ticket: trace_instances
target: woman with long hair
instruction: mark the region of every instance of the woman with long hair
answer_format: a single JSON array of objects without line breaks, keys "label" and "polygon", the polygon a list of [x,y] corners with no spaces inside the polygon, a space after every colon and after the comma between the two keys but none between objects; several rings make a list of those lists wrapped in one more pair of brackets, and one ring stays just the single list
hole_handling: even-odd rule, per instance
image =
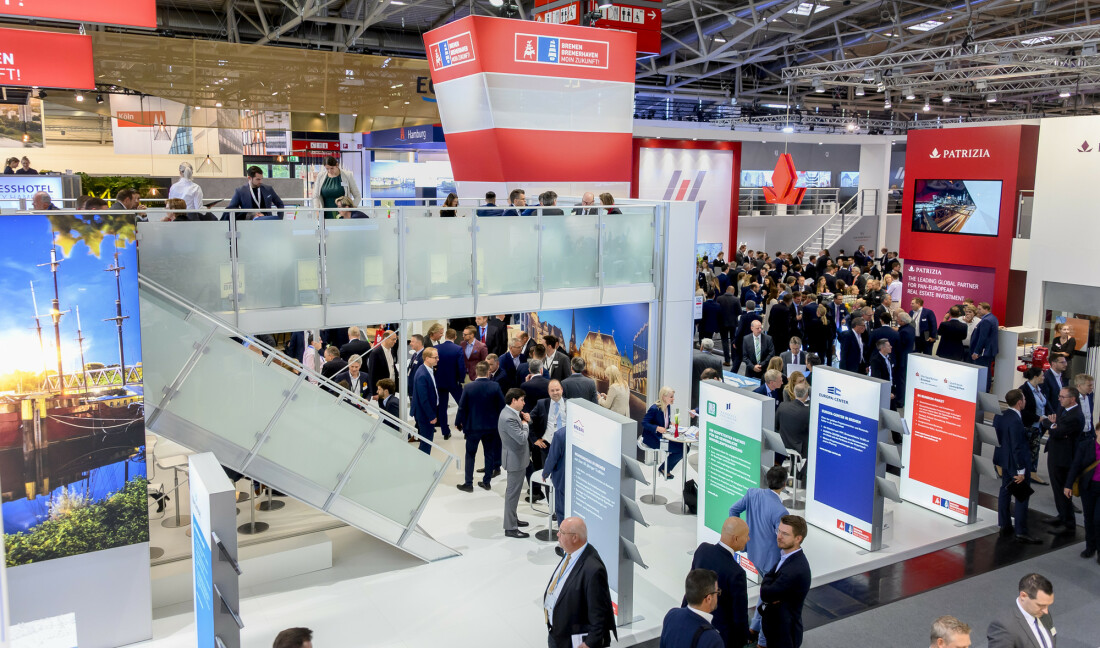
[{"label": "woman with long hair", "polygon": [[[454,192],[448,194],[442,206],[445,207],[458,207],[458,197]],[[439,212],[441,217],[456,217],[456,209],[443,209]]]},{"label": "woman with long hair", "polygon": [[[671,387],[665,386],[660,389],[657,401],[650,406],[642,421],[642,436],[643,444],[652,449],[659,449],[661,437],[671,429],[674,421],[671,406],[674,402],[675,392]],[[659,469],[660,474],[668,479],[672,479],[672,471],[683,456],[683,445],[679,443],[668,443],[667,469],[663,464]]]},{"label": "woman with long hair", "polygon": [[599,405],[629,418],[629,400],[630,396],[628,383],[617,366],[611,365],[604,371],[608,382],[608,389],[606,394],[599,394]]}]

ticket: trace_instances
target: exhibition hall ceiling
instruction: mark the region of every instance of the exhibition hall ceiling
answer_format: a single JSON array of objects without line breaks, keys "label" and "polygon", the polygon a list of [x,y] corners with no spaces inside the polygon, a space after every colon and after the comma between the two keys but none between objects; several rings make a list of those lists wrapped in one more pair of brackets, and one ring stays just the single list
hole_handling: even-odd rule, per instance
[{"label": "exhibition hall ceiling", "polygon": [[[661,54],[637,57],[638,117],[685,118],[681,110],[669,115],[670,98],[678,107],[697,105],[688,119],[763,115],[787,108],[827,115],[903,119],[981,115],[1093,113],[1100,88],[1100,27],[1100,0],[971,0],[951,3],[907,0],[667,0],[663,6]],[[486,0],[157,0],[158,36],[180,39],[196,38],[226,44],[273,45],[320,57],[353,54],[423,58],[422,33],[468,14],[497,15],[501,10]],[[262,65],[263,54],[246,72],[258,79],[247,82],[253,90],[261,82],[284,83],[276,64]],[[336,61],[319,59],[327,72],[306,73],[316,83],[340,86],[335,77],[350,67]],[[322,87],[309,98],[339,103],[339,90]],[[516,3],[520,18],[531,18],[534,0],[503,0]],[[143,31],[85,25],[93,34]],[[181,55],[213,48],[181,46]],[[164,47],[165,59],[176,48]],[[62,28],[63,23],[38,23]]]}]

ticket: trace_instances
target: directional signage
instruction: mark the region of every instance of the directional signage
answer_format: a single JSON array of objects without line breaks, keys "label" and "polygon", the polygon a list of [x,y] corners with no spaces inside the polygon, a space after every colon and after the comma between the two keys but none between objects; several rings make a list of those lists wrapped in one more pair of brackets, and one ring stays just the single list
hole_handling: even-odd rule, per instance
[{"label": "directional signage", "polygon": [[448,68],[452,66],[475,61],[476,57],[472,38],[470,32],[464,32],[446,40],[431,44],[429,54],[433,69],[438,70]]},{"label": "directional signage", "polygon": [[584,15],[590,12],[598,12],[603,15],[592,27],[631,31],[637,34],[637,53],[659,53],[661,49],[661,33],[663,0],[623,0],[609,4],[601,0],[536,0],[533,15],[535,21],[556,24],[580,25]]}]

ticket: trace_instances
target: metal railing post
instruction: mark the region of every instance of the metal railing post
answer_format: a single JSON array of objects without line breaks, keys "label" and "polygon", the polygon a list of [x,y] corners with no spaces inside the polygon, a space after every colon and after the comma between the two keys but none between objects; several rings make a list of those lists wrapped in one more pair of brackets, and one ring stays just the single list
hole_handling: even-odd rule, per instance
[{"label": "metal railing post", "polygon": [[239,281],[238,248],[238,243],[239,231],[237,230],[236,213],[230,213],[228,221],[229,223],[229,229],[228,236],[230,240],[230,255],[231,277],[232,284],[231,289],[231,296],[233,304],[234,319],[233,326],[239,326],[240,308]]}]

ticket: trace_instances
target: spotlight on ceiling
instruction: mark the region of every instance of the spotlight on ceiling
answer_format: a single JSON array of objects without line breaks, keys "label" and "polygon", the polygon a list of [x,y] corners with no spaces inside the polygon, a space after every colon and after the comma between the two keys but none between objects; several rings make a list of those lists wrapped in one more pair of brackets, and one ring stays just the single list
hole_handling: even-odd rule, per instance
[{"label": "spotlight on ceiling", "polygon": [[987,94],[985,99],[987,103],[994,103],[998,100],[997,99],[996,95],[994,93],[991,93]]},{"label": "spotlight on ceiling", "polygon": [[904,91],[905,100],[913,101],[916,97],[911,87],[907,87]]},{"label": "spotlight on ceiling", "polygon": [[510,0],[501,0],[501,4],[498,13],[501,18],[516,18],[519,14],[519,5]]},{"label": "spotlight on ceiling", "polygon": [[952,97],[947,93],[944,93],[941,99],[942,103],[949,103],[952,101]]},{"label": "spotlight on ceiling", "polygon": [[1059,97],[1066,98],[1072,96],[1072,90],[1067,87],[1060,89],[1059,93]]},{"label": "spotlight on ceiling", "polygon": [[788,125],[782,128],[782,132],[787,134],[791,134],[795,131],[793,127]]},{"label": "spotlight on ceiling", "polygon": [[922,108],[923,111],[926,112],[930,111],[931,107],[930,104],[930,100],[927,96],[924,101],[924,104]]},{"label": "spotlight on ceiling", "polygon": [[818,78],[814,78],[813,81],[814,93],[824,93],[825,91],[824,85],[822,81]]},{"label": "spotlight on ceiling", "polygon": [[892,110],[892,103],[888,89],[885,94],[884,105],[884,110]]},{"label": "spotlight on ceiling", "polygon": [[84,97],[83,93],[79,92],[78,91],[75,95],[75,100],[78,102],[82,102],[84,101]]},{"label": "spotlight on ceiling", "polygon": [[104,99],[102,94],[99,92],[96,96],[96,104],[100,104],[104,103]]},{"label": "spotlight on ceiling", "polygon": [[859,96],[860,97],[865,96],[865,91],[862,85],[858,85],[860,86],[857,86],[855,92],[855,96]]},{"label": "spotlight on ceiling", "polygon": [[48,96],[46,91],[42,90],[41,89],[38,93],[39,100],[40,99],[44,99]]},{"label": "spotlight on ceiling", "polygon": [[489,4],[495,7],[500,7],[504,4],[504,0],[489,0]]}]

